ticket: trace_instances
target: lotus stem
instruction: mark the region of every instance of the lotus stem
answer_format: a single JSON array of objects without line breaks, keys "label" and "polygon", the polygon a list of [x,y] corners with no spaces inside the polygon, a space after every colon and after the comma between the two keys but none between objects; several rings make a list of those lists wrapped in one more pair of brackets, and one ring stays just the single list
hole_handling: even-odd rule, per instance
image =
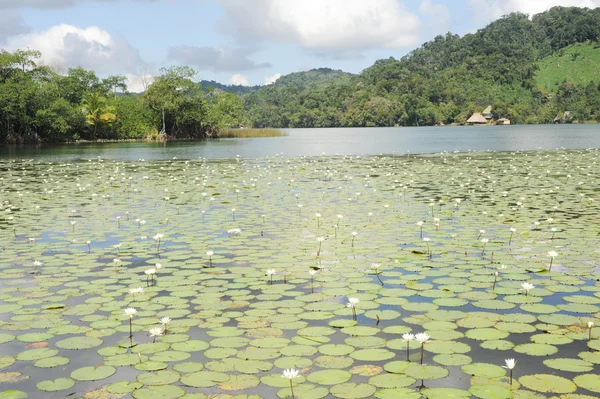
[{"label": "lotus stem", "polygon": [[293,384],[292,379],[288,380],[290,381],[290,388],[292,396],[292,399],[295,399],[293,388]]},{"label": "lotus stem", "polygon": [[407,341],[407,346],[406,350],[407,354],[407,361],[410,362],[410,356],[409,358],[410,352],[410,341]]},{"label": "lotus stem", "polygon": [[423,364],[424,354],[424,343],[425,342],[421,343],[421,355],[420,364]]}]

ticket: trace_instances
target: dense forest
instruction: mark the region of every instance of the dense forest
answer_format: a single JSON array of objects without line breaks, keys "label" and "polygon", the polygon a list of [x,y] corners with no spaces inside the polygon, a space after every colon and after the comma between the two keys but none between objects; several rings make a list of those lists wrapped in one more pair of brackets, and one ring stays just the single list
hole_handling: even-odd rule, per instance
[{"label": "dense forest", "polygon": [[67,74],[59,74],[39,62],[41,54],[35,50],[0,51],[0,142],[22,142],[115,139],[183,139],[218,137],[220,129],[239,126],[272,127],[419,126],[442,124],[464,124],[470,115],[491,106],[494,119],[507,118],[514,123],[552,123],[557,115],[569,114],[562,122],[600,121],[600,80],[596,76],[600,60],[600,9],[556,7],[530,18],[520,12],[507,15],[472,34],[439,36],[399,60],[392,58],[380,60],[357,75],[323,68],[284,76],[269,86],[245,88],[197,80],[195,71],[185,66],[164,68],[142,94],[128,94],[124,76],[99,77],[92,71],[72,67]]}]

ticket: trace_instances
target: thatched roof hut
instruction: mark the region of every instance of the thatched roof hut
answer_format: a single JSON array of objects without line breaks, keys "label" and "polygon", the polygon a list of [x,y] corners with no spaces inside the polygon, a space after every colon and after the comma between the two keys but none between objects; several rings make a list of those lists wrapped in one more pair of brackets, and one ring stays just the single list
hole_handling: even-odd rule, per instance
[{"label": "thatched roof hut", "polygon": [[485,117],[480,113],[474,113],[467,121],[468,124],[473,125],[482,125],[487,124],[487,121]]}]

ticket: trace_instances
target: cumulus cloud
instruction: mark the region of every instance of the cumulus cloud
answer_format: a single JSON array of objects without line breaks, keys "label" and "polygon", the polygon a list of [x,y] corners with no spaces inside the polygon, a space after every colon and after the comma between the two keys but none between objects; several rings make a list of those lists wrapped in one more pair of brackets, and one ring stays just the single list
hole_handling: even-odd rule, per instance
[{"label": "cumulus cloud", "polygon": [[241,74],[235,74],[231,77],[230,82],[231,85],[240,86],[251,86],[247,77]]},{"label": "cumulus cloud", "polygon": [[274,83],[282,76],[281,73],[277,73],[272,76],[268,77],[265,78],[264,83],[265,85],[269,85]]},{"label": "cumulus cloud", "polygon": [[0,44],[4,44],[9,37],[17,35],[26,33],[30,31],[29,27],[26,26],[21,14],[17,10],[11,9],[5,10],[0,10]]},{"label": "cumulus cloud", "polygon": [[194,66],[201,70],[222,71],[232,72],[233,71],[245,71],[271,67],[270,63],[257,63],[248,57],[254,52],[249,48],[225,48],[209,47],[187,46],[178,46],[169,48],[168,59],[179,61],[185,64]]},{"label": "cumulus cloud", "polygon": [[545,11],[555,6],[570,7],[571,6],[595,8],[600,6],[600,0],[512,0],[469,0],[470,5],[472,6],[477,17],[481,17],[481,15],[486,15],[487,19],[491,20],[510,13],[518,11],[532,15]]},{"label": "cumulus cloud", "polygon": [[29,48],[39,50],[42,54],[42,61],[48,64],[60,64],[69,67],[80,66],[87,69],[92,69],[101,74],[134,71],[141,62],[139,54],[126,40],[113,38],[109,33],[97,27],[91,27],[84,29],[72,25],[60,24],[45,31],[15,36],[8,39],[8,49],[13,50],[20,48]]},{"label": "cumulus cloud", "polygon": [[253,0],[218,0],[224,10],[224,21],[219,25],[221,29],[231,34],[241,41],[264,39],[295,43],[310,51],[321,54],[326,53],[334,57],[346,54],[356,55],[365,50],[379,47],[394,48],[411,46],[417,43],[419,39],[420,22],[418,17],[407,10],[399,0]]}]

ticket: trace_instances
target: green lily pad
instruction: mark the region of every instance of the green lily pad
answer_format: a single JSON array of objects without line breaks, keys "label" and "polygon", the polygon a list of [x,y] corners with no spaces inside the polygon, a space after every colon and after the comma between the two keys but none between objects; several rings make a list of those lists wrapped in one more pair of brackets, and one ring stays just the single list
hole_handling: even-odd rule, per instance
[{"label": "green lily pad", "polygon": [[530,375],[519,378],[519,382],[525,387],[537,392],[550,393],[557,393],[562,394],[575,392],[577,386],[571,381],[563,377],[546,374],[537,374],[533,375]]},{"label": "green lily pad", "polygon": [[42,381],[36,384],[37,389],[42,391],[53,392],[64,390],[72,387],[75,385],[75,381],[70,378],[58,378],[54,380],[48,380]]},{"label": "green lily pad", "polygon": [[71,374],[71,378],[77,381],[95,381],[104,379],[109,377],[116,373],[116,368],[111,366],[101,366],[97,367],[87,366],[89,367],[84,367],[74,370]]}]

